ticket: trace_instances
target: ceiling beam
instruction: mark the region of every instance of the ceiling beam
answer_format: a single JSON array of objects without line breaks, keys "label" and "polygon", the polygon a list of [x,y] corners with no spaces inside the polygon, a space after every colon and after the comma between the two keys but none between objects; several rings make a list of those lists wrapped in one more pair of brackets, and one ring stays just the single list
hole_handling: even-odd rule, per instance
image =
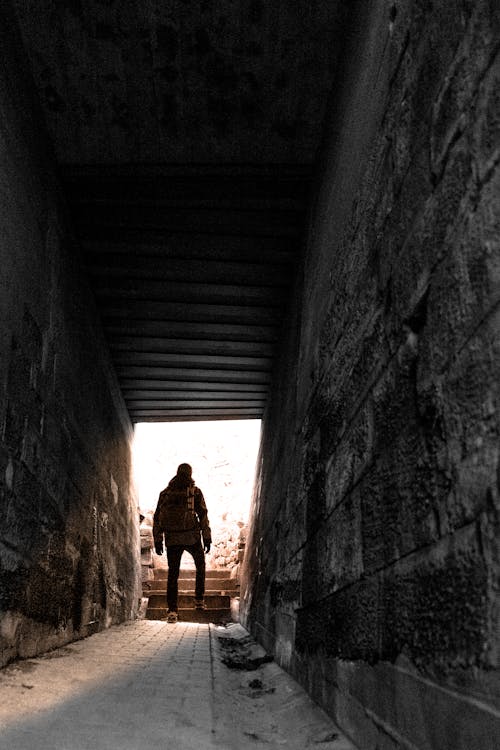
[{"label": "ceiling beam", "polygon": [[213,393],[215,398],[222,397],[222,394],[265,394],[269,391],[268,383],[245,383],[206,381],[169,381],[143,379],[123,378],[121,382],[122,386],[122,393],[127,397],[145,398],[147,394],[156,395],[160,398],[168,399],[170,395],[175,398],[176,394],[189,393],[195,398],[200,394],[207,392]]},{"label": "ceiling beam", "polygon": [[127,352],[116,352],[114,356],[115,364],[120,367],[130,365],[137,366],[166,367],[200,369],[210,369],[245,370],[249,372],[271,372],[272,359],[268,357],[251,357],[217,356],[206,354],[162,353]]},{"label": "ceiling beam", "polygon": [[245,400],[237,399],[198,399],[195,401],[188,399],[173,400],[166,402],[162,399],[132,400],[127,399],[126,404],[129,411],[154,410],[161,410],[165,409],[172,410],[184,409],[196,407],[198,409],[224,409],[224,410],[241,408],[259,410],[265,406],[266,400],[262,399]]},{"label": "ceiling beam", "polygon": [[201,284],[238,284],[252,286],[286,287],[290,283],[292,270],[290,266],[281,264],[201,260],[171,259],[152,257],[124,256],[120,254],[87,259],[87,266],[96,283],[100,277],[108,281],[112,279],[154,280],[159,281],[184,282],[188,281]]},{"label": "ceiling beam", "polygon": [[189,390],[171,390],[167,391],[147,390],[127,390],[123,392],[124,398],[127,404],[135,404],[138,402],[150,404],[158,402],[168,406],[172,403],[178,403],[182,401],[188,401],[192,403],[214,402],[226,404],[230,402],[237,402],[242,405],[246,405],[250,402],[261,403],[265,403],[267,396],[267,390],[254,392],[248,391],[222,391],[224,390],[211,391],[206,389],[197,391]]},{"label": "ceiling beam", "polygon": [[164,232],[112,228],[114,229],[97,228],[91,223],[82,228],[80,234],[85,254],[91,258],[109,255],[134,255],[143,258],[148,256],[182,260],[223,261],[283,264],[293,263],[298,251],[298,242],[287,238],[254,237],[208,234]]},{"label": "ceiling beam", "polygon": [[107,322],[106,331],[110,337],[118,335],[165,337],[190,341],[196,339],[208,341],[215,341],[265,343],[275,343],[278,337],[278,327],[276,321],[271,324],[263,325],[232,323],[224,323],[201,321],[169,320],[134,320],[126,319],[122,320],[118,318]]},{"label": "ceiling beam", "polygon": [[96,227],[130,227],[144,229],[163,229],[170,231],[194,230],[198,233],[211,232],[248,235],[253,236],[268,236],[295,237],[303,224],[304,217],[295,210],[287,210],[272,208],[265,210],[261,209],[201,206],[175,206],[125,204],[86,202],[71,203],[74,213],[77,227],[83,226],[90,222]]},{"label": "ceiling beam", "polygon": [[103,320],[106,324],[117,319],[123,321],[153,320],[162,321],[186,321],[202,323],[234,323],[246,325],[276,324],[277,320],[276,310],[271,307],[253,307],[248,306],[199,304],[187,302],[167,302],[131,300],[127,302],[103,302],[100,307]]},{"label": "ceiling beam", "polygon": [[156,380],[166,384],[170,381],[183,382],[196,382],[203,383],[207,382],[220,383],[243,383],[268,384],[271,379],[270,372],[250,372],[245,369],[239,370],[201,369],[192,369],[142,366],[120,365],[116,367],[118,376],[123,379]]},{"label": "ceiling beam", "polygon": [[241,285],[200,283],[143,279],[114,279],[99,277],[94,280],[95,292],[99,299],[106,303],[111,300],[140,300],[177,302],[194,301],[198,303],[209,304],[281,307],[285,304],[285,292],[283,288],[274,288],[270,286],[253,286]]},{"label": "ceiling beam", "polygon": [[130,412],[131,419],[135,422],[142,421],[210,421],[220,419],[261,419],[263,414],[263,410],[254,408],[246,409],[204,409],[193,408],[189,409],[170,410],[166,409],[140,410]]},{"label": "ceiling beam", "polygon": [[250,356],[254,355],[267,357],[271,357],[274,352],[273,343],[252,341],[247,342],[230,340],[224,341],[205,339],[179,339],[164,337],[150,337],[139,334],[133,335],[120,335],[114,334],[108,336],[109,349],[113,352],[125,351],[151,353],[172,353],[225,355],[234,356]]}]

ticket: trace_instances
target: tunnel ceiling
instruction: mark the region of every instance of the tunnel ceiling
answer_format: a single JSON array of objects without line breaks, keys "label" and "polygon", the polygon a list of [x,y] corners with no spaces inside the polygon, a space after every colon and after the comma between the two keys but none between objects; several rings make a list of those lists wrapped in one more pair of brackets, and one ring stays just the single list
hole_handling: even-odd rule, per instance
[{"label": "tunnel ceiling", "polygon": [[147,421],[261,417],[304,231],[311,180],[334,63],[337,2],[235,0],[130,0],[13,0],[75,227],[82,249],[125,401],[133,421]]}]

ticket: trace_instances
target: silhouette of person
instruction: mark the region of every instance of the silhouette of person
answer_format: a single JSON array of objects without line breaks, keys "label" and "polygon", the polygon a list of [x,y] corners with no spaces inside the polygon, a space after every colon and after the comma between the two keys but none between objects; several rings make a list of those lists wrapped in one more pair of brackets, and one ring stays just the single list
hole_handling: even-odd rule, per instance
[{"label": "silhouette of person", "polygon": [[166,545],[168,568],[167,591],[167,622],[176,623],[178,616],[178,580],[182,555],[185,550],[192,555],[196,568],[195,593],[195,608],[204,610],[205,574],[205,553],[210,552],[211,534],[206,505],[202,491],[196,486],[192,476],[192,467],[186,463],[181,463],[178,467],[176,475],[171,479],[167,487],[160,493],[153,521],[153,535],[156,554],[162,555]]}]

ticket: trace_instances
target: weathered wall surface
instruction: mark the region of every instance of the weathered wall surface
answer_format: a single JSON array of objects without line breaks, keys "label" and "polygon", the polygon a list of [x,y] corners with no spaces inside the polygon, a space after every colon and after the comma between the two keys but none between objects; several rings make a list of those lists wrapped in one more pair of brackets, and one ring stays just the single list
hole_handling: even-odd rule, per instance
[{"label": "weathered wall surface", "polygon": [[322,163],[323,177],[312,220],[304,271],[266,419],[251,534],[247,548],[243,614],[246,624],[308,688],[362,748],[490,749],[500,745],[499,624],[499,571],[500,173],[500,7],[486,0],[419,1],[352,3]]},{"label": "weathered wall surface", "polygon": [[80,267],[79,257],[60,204],[55,177],[41,134],[40,114],[31,98],[29,78],[24,74],[22,49],[11,17],[3,4],[0,14],[0,504],[2,521],[0,529],[0,665],[18,655],[28,656],[131,616],[138,603],[138,513],[131,493],[129,447],[131,428],[111,371],[99,324]]},{"label": "weathered wall surface", "polygon": [[312,3],[308,0],[237,0],[219,0],[215,2],[186,2],[182,0],[143,2],[105,1],[12,0],[20,18],[48,125],[60,163],[222,163],[310,162],[314,154],[331,74],[330,69],[335,52],[334,27],[340,0]]}]

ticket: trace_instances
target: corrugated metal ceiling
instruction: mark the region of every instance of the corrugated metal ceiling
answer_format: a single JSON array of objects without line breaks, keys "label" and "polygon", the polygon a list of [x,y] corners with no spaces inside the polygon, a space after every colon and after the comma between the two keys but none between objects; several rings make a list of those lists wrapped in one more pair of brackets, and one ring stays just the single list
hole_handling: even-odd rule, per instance
[{"label": "corrugated metal ceiling", "polygon": [[257,168],[240,167],[142,168],[76,168],[64,170],[65,185],[123,394],[133,421],[239,418],[258,418],[262,416],[300,243],[309,183],[309,169],[290,167]]},{"label": "corrugated metal ceiling", "polygon": [[13,0],[27,53],[78,238],[81,244],[123,395],[133,421],[256,418],[263,414],[305,226],[311,177],[337,50],[335,29],[342,3],[277,0],[271,4],[253,0],[188,3],[177,0],[45,0]]}]

